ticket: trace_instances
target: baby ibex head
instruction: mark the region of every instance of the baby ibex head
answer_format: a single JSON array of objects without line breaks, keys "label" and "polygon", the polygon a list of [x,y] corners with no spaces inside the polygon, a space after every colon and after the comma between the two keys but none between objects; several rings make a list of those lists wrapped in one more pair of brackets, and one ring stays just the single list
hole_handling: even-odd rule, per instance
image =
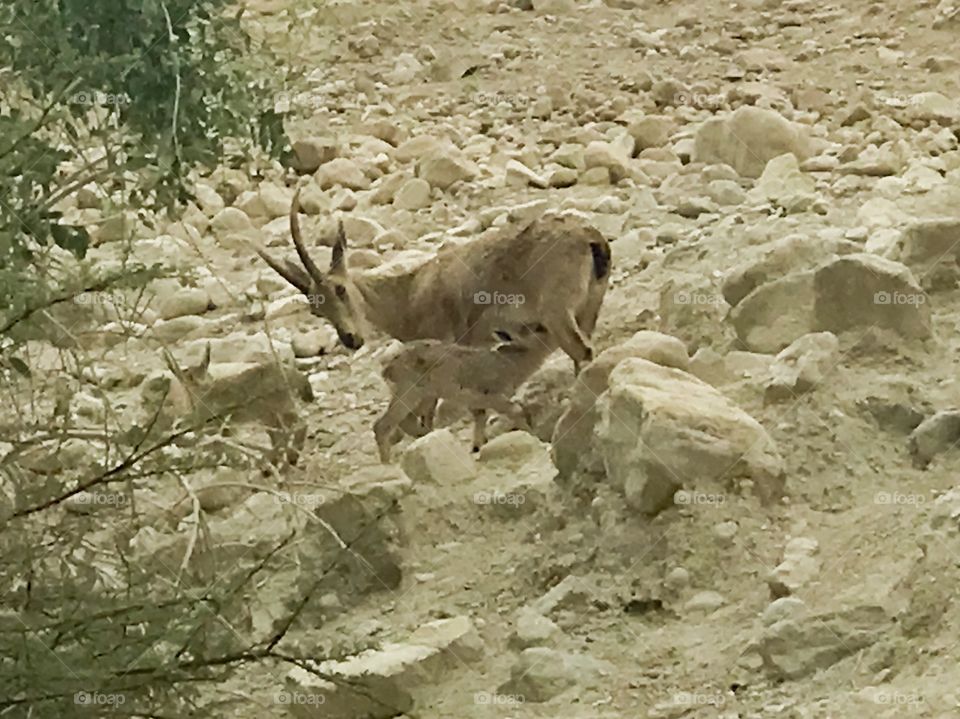
[{"label": "baby ibex head", "polygon": [[286,260],[280,262],[257,246],[256,251],[268,265],[306,296],[312,314],[327,320],[333,325],[343,345],[352,350],[360,349],[364,342],[360,329],[361,319],[359,293],[349,274],[346,255],[346,238],[341,220],[329,269],[323,274],[309,255],[303,242],[298,219],[299,205],[299,187],[292,201],[290,213],[290,227],[295,249],[303,267],[299,267]]},{"label": "baby ibex head", "polygon": [[211,355],[211,346],[209,342],[205,346],[203,357],[198,365],[185,368],[181,367],[166,348],[162,349],[162,356],[167,367],[180,383],[188,401],[192,400],[192,396],[197,393],[207,377]]}]

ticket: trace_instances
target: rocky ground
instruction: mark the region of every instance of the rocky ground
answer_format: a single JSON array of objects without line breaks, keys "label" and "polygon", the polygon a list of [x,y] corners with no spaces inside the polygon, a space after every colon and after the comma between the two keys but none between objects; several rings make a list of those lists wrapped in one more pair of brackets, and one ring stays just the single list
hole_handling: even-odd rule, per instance
[{"label": "rocky ground", "polygon": [[[72,332],[94,351],[115,398],[141,397],[163,366],[156,347],[166,345],[184,366],[196,362],[210,341],[213,363],[283,361],[307,374],[314,399],[297,405],[310,427],[302,464],[271,480],[348,539],[377,516],[376,536],[356,539],[364,559],[330,588],[295,637],[300,650],[343,643],[371,649],[321,670],[346,682],[323,682],[304,670],[242,673],[221,692],[239,697],[229,716],[522,718],[705,717],[960,717],[960,612],[954,600],[960,576],[960,404],[955,347],[960,343],[960,88],[960,14],[953,3],[745,0],[735,3],[539,0],[300,4],[274,0],[251,7],[249,25],[307,80],[277,93],[277,102],[293,109],[297,173],[277,166],[258,176],[222,168],[204,179],[185,220],[156,230],[137,223],[136,255],[196,269],[196,282],[155,282],[135,328],[116,322],[108,296],[71,309]],[[613,278],[594,340],[599,356],[575,384],[570,360],[558,352],[520,394],[535,419],[533,433],[502,433],[473,457],[465,417],[404,446],[395,465],[380,466],[370,426],[388,400],[377,360],[384,338],[351,353],[251,251],[250,239],[289,252],[287,214],[295,183],[302,184],[303,224],[317,257],[326,261],[335,220],[343,216],[355,268],[417,261],[418,253],[559,208],[582,211],[613,244]],[[294,520],[273,494],[249,490],[206,497],[211,546],[276,541]],[[147,558],[178,563],[190,526],[171,520],[144,529],[132,544]],[[143,488],[143,495],[168,517],[180,488]],[[93,258],[108,263],[117,253],[112,223],[102,226]],[[81,195],[66,211],[96,221],[95,200]],[[81,395],[70,409],[95,422],[103,408]],[[208,472],[194,486],[262,480]],[[265,626],[273,614],[265,599],[251,621]],[[36,361],[57,353],[38,344]]]}]

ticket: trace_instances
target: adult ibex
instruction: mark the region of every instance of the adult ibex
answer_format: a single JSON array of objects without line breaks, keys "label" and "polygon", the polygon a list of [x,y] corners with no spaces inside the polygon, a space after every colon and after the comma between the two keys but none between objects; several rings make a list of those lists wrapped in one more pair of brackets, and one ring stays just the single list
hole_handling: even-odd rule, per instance
[{"label": "adult ibex", "polygon": [[514,326],[522,322],[539,322],[547,329],[545,352],[559,347],[579,365],[593,359],[590,339],[609,280],[610,245],[597,229],[573,214],[547,214],[519,229],[513,226],[466,243],[444,245],[428,261],[410,270],[392,275],[382,272],[351,272],[347,264],[345,231],[340,223],[329,270],[322,272],[310,257],[299,229],[299,189],[290,208],[290,226],[295,249],[303,267],[275,259],[259,246],[256,251],[269,266],[307,296],[311,313],[332,323],[341,342],[349,349],[358,349],[365,343],[368,324],[399,340],[433,339],[470,345],[489,344],[491,335],[502,326]]}]

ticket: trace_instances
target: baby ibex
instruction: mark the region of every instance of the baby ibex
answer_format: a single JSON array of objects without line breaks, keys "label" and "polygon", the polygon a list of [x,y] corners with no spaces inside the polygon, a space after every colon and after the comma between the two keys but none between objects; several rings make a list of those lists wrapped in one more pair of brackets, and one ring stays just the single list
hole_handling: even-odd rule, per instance
[{"label": "baby ibex", "polygon": [[390,449],[397,439],[398,429],[403,421],[413,416],[424,406],[434,406],[439,398],[464,405],[470,410],[474,420],[473,450],[478,450],[486,441],[486,410],[493,410],[510,418],[517,427],[527,428],[528,424],[522,410],[511,398],[519,387],[544,361],[543,345],[548,338],[544,325],[520,325],[512,334],[501,330],[494,333],[500,343],[492,347],[469,346],[432,340],[420,340],[403,344],[397,352],[385,360],[382,373],[391,390],[392,396],[386,411],[373,425],[381,461],[386,464],[390,459]]},{"label": "baby ibex", "polygon": [[295,369],[285,368],[276,363],[220,363],[210,366],[211,347],[208,342],[200,364],[186,369],[181,368],[169,352],[163,350],[164,361],[176,380],[170,384],[167,399],[177,421],[186,426],[198,426],[217,417],[229,417],[237,423],[257,422],[265,424],[272,448],[265,457],[270,464],[279,465],[284,458],[292,465],[296,463],[303,448],[306,432],[306,425],[294,399],[294,394],[304,401],[313,401],[313,395],[308,380]]},{"label": "baby ibex", "polygon": [[312,313],[331,322],[344,346],[356,350],[364,344],[368,324],[401,341],[432,339],[469,345],[486,345],[496,329],[522,321],[539,322],[547,329],[545,356],[559,346],[578,366],[593,359],[590,339],[609,280],[610,246],[597,229],[575,215],[547,214],[518,230],[514,225],[467,243],[444,245],[430,260],[408,271],[392,275],[382,272],[351,272],[347,264],[345,236],[341,222],[328,272],[322,273],[308,254],[299,229],[299,189],[291,204],[290,225],[294,246],[303,267],[274,258],[261,248],[255,249],[266,263],[306,296]]}]

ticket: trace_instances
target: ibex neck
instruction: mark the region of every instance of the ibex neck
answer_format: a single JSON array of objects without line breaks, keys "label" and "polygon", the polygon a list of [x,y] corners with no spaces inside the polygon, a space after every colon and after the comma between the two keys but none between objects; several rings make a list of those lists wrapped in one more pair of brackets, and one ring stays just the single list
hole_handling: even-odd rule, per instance
[{"label": "ibex neck", "polygon": [[388,335],[400,339],[406,339],[403,318],[405,314],[409,314],[409,291],[410,277],[406,275],[395,276],[366,273],[354,273],[352,278],[364,305],[360,310],[368,323]]}]

